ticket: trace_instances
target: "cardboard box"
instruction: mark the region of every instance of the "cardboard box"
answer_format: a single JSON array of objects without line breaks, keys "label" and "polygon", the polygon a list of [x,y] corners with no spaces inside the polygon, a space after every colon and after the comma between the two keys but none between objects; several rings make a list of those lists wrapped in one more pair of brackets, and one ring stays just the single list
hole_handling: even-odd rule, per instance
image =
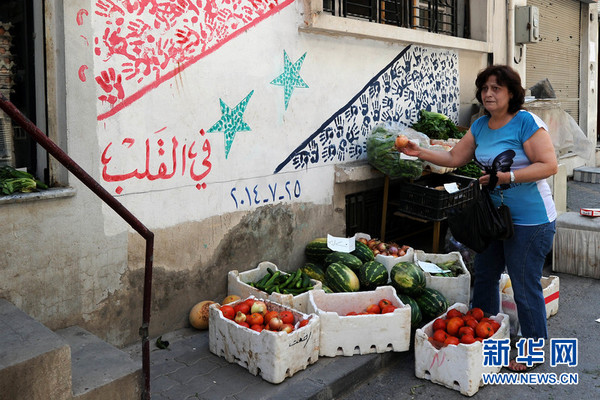
[{"label": "cardboard box", "polygon": [[[246,298],[252,296],[267,299],[279,304],[290,307],[301,312],[307,312],[308,296],[308,292],[294,296],[290,294],[283,294],[275,292],[270,295],[252,286],[248,285],[249,282],[254,282],[265,276],[268,272],[268,268],[274,271],[278,270],[276,265],[267,261],[265,261],[258,264],[257,268],[240,273],[236,270],[229,271],[228,276],[228,294],[233,295],[237,295],[242,298]],[[322,284],[320,281],[311,279],[314,289],[322,289]]]},{"label": "cardboard box", "polygon": [[[309,293],[309,303],[308,312],[318,315],[320,319],[320,329],[319,352],[320,356],[334,357],[339,355],[350,356],[357,354],[382,353],[390,351],[400,352],[409,350],[410,344],[411,322],[411,307],[401,302],[392,286],[382,286],[373,291],[338,293],[326,293],[322,290],[314,290]],[[399,307],[393,313],[346,316],[351,311],[359,312],[363,311],[371,304],[377,303],[384,298],[390,300],[394,306]]]},{"label": "cardboard box", "polygon": [[[260,374],[263,379],[274,384],[280,383],[286,378],[297,372],[305,369],[318,360],[320,322],[318,316],[305,314],[265,299],[268,310],[291,310],[295,317],[296,321],[310,317],[308,324],[289,333],[266,331],[258,332],[242,326],[231,320],[225,318],[220,311],[218,303],[211,305],[209,309],[209,348],[212,353],[227,360],[231,363],[236,363],[245,368],[255,376]],[[241,300],[231,303],[232,306],[246,299]]]},{"label": "cardboard box", "polygon": [[426,287],[437,290],[447,298],[449,304],[459,303],[470,304],[471,276],[464,263],[461,253],[457,251],[446,254],[425,253],[424,251],[418,250],[415,253],[415,262],[422,261],[430,262],[436,264],[451,261],[457,261],[464,273],[456,277],[451,277],[433,276],[429,273],[425,271],[426,283]]},{"label": "cardboard box", "polygon": [[[421,328],[415,331],[415,374],[418,378],[425,379],[457,391],[466,396],[473,396],[483,384],[482,373],[498,373],[502,367],[483,366],[483,347],[482,343],[451,345],[437,349],[428,339],[433,333],[433,320]],[[508,316],[504,314],[489,317],[501,324],[501,326],[492,338],[497,339],[509,338],[509,326]],[[469,310],[466,304],[457,303],[449,308],[455,308],[464,313]]]}]

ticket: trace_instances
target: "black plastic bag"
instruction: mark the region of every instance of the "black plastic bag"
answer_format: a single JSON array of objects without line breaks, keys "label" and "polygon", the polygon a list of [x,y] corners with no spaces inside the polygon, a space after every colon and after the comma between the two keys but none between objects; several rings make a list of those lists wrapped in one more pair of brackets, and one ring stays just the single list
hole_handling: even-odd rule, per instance
[{"label": "black plastic bag", "polygon": [[513,231],[513,225],[510,210],[507,206],[503,204],[498,208],[495,207],[491,199],[489,192],[486,188],[479,188],[476,192],[475,199],[472,204],[466,207],[458,209],[450,209],[447,213],[447,220],[449,229],[456,240],[478,253],[483,252],[489,245],[492,240],[503,240],[512,237]]}]

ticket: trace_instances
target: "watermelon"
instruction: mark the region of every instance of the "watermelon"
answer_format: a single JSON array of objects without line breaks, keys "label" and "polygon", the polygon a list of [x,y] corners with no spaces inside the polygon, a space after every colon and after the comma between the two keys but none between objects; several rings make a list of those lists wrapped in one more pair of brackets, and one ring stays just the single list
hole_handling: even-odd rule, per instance
[{"label": "watermelon", "polygon": [[417,302],[411,297],[407,295],[402,294],[398,296],[403,303],[411,307],[411,327],[417,327],[422,320],[422,314],[419,306]]},{"label": "watermelon", "polygon": [[327,238],[315,238],[306,245],[305,250],[305,254],[308,261],[313,263],[322,264],[324,260],[327,255],[333,252],[327,245]]},{"label": "watermelon", "polygon": [[377,286],[387,285],[389,278],[389,274],[386,267],[382,264],[376,261],[370,261],[363,264],[359,269],[359,274],[358,272],[359,280],[361,285],[361,289],[366,290],[374,290]]},{"label": "watermelon", "polygon": [[340,263],[345,265],[355,272],[356,274],[363,263],[359,258],[349,253],[341,252],[336,252],[331,253],[325,257],[324,264],[327,268],[331,263]]},{"label": "watermelon", "polygon": [[329,287],[324,284],[322,286],[322,290],[326,293],[333,293],[333,292]]},{"label": "watermelon", "polygon": [[334,262],[328,266],[325,272],[326,284],[333,292],[357,292],[360,287],[358,276],[347,266],[343,264]]},{"label": "watermelon", "polygon": [[436,290],[431,288],[425,288],[419,296],[415,298],[415,300],[424,316],[430,320],[439,316],[447,311],[449,304],[447,300],[443,294]]},{"label": "watermelon", "polygon": [[355,250],[350,253],[351,254],[357,257],[364,263],[374,260],[374,256],[372,250],[365,244],[359,241],[355,241]]},{"label": "watermelon", "polygon": [[390,278],[392,286],[396,289],[397,294],[406,294],[416,299],[423,291],[426,285],[426,281],[424,271],[416,263],[405,261],[407,262],[399,262],[393,266],[390,272]]},{"label": "watermelon", "polygon": [[325,276],[323,268],[320,265],[312,263],[307,263],[302,267],[300,268],[303,273],[307,275],[312,279],[318,280],[322,282],[325,280]]}]

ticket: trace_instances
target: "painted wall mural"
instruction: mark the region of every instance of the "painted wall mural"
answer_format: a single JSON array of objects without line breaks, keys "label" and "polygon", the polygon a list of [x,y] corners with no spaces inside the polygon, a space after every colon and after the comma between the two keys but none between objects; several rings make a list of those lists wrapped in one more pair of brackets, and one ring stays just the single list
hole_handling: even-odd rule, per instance
[{"label": "painted wall mural", "polygon": [[227,158],[237,132],[244,131],[249,131],[251,130],[248,124],[243,119],[243,115],[250,99],[254,92],[253,89],[245,98],[232,109],[221,99],[219,99],[222,116],[208,131],[209,133],[214,132],[224,132],[225,158]]},{"label": "painted wall mural", "polygon": [[[94,55],[104,63],[109,63],[110,67],[100,72],[95,79],[103,94],[98,97],[104,110],[96,117],[100,121],[117,113],[149,92],[249,28],[271,16],[291,4],[294,0],[182,0],[95,0],[94,8],[95,25],[103,26],[102,35],[94,38]],[[77,17],[78,23],[82,23],[86,10],[81,10]],[[85,80],[85,66],[80,66],[80,79]]]},{"label": "painted wall mural", "polygon": [[271,84],[284,87],[284,101],[285,109],[287,110],[291,96],[295,88],[307,88],[309,87],[300,76],[300,70],[307,53],[305,53],[294,63],[292,63],[284,49],[284,72],[270,82]]},{"label": "painted wall mural", "polygon": [[276,167],[274,174],[286,167],[297,170],[306,168],[310,165],[347,162],[366,158],[366,139],[371,130],[378,124],[388,120],[409,126],[417,121],[419,110],[423,109],[440,112],[451,118],[454,122],[458,122],[459,94],[458,58],[456,51],[424,48],[416,46],[407,46],[402,52],[374,77],[343,107],[335,113],[301,144],[282,162]]}]

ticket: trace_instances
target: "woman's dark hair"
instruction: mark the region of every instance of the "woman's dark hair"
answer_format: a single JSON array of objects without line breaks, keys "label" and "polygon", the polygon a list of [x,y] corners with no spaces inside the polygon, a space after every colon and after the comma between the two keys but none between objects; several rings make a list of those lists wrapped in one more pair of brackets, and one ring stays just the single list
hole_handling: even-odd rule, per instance
[{"label": "woman's dark hair", "polygon": [[[481,96],[482,87],[487,81],[490,76],[495,76],[498,84],[501,86],[505,86],[512,95],[511,99],[509,100],[508,111],[510,113],[514,113],[522,109],[522,105],[524,104],[525,91],[521,84],[521,79],[518,73],[510,67],[505,65],[491,65],[479,73],[475,81],[476,89],[476,98],[482,105],[483,103]],[[488,111],[484,109],[485,113],[489,115]]]}]

